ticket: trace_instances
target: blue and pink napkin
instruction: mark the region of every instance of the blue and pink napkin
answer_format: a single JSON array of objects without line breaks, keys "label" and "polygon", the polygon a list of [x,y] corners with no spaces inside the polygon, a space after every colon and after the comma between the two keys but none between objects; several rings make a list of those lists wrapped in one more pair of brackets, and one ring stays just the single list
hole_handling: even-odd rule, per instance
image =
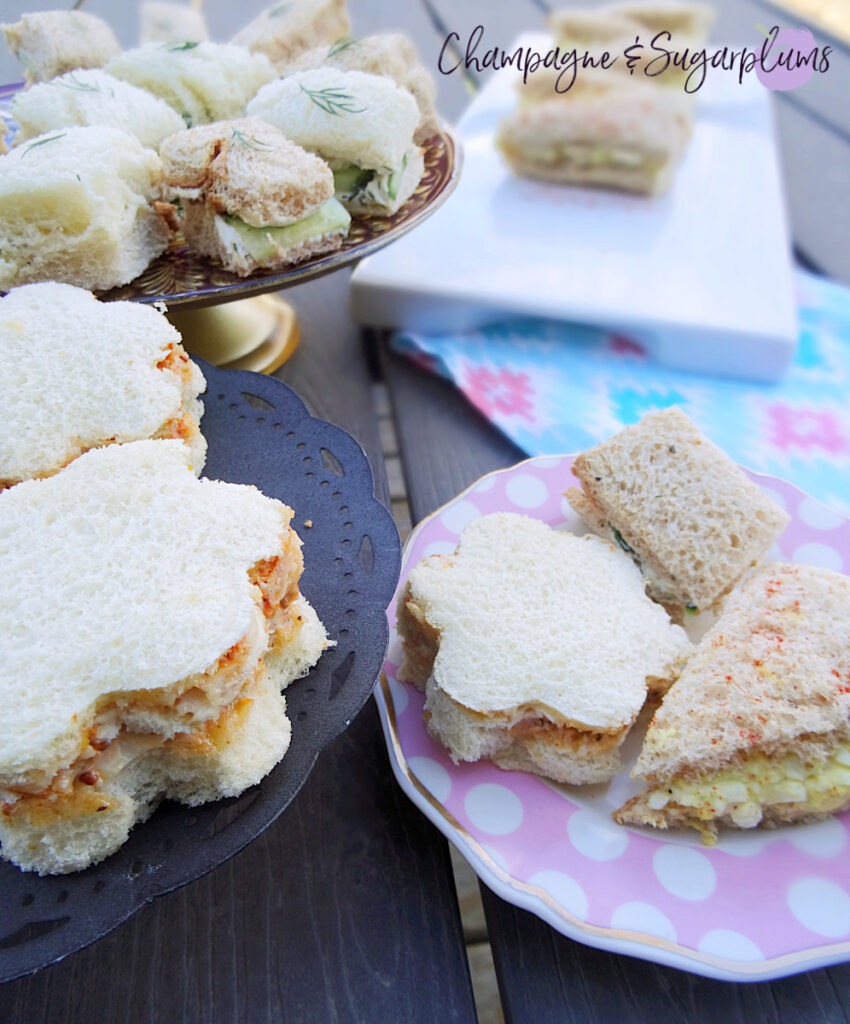
[{"label": "blue and pink napkin", "polygon": [[480,411],[530,456],[577,452],[638,420],[648,410],[678,405],[698,424],[705,434],[741,464],[753,470],[781,477],[837,510],[850,515],[850,289],[799,270],[796,276],[800,334],[795,360],[781,383],[765,384],[674,371],[657,364],[629,339],[593,328],[543,320],[519,319],[456,335],[397,334],[392,345],[425,368],[451,379]]}]

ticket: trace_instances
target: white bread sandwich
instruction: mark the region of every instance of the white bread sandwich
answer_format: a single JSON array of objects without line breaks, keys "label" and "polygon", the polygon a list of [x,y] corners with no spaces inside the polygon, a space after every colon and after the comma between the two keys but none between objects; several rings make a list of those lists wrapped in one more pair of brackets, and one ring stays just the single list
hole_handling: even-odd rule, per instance
[{"label": "white bread sandwich", "polygon": [[440,131],[440,122],[435,108],[436,88],[433,78],[424,66],[412,41],[402,33],[381,33],[358,38],[342,38],[327,46],[316,47],[303,54],[286,68],[285,74],[312,69],[326,65],[349,71],[359,71],[390,78],[399,86],[409,91],[416,101],[420,111],[420,119],[414,134],[414,141],[421,144]]},{"label": "white bread sandwich", "polygon": [[94,15],[79,10],[49,10],[24,14],[13,24],[2,24],[3,35],[10,50],[24,68],[27,80],[31,82],[46,81],[69,70],[102,67],[107,61],[120,52],[120,45],[108,24]]},{"label": "white bread sandwich", "polygon": [[692,647],[683,629],[671,623],[665,611],[646,596],[639,571],[619,549],[591,535],[583,537],[555,530],[529,517],[506,513],[484,516],[465,527],[454,555],[428,557],[414,567],[398,603],[398,631],[404,646],[399,678],[426,690],[425,712],[429,733],[446,747],[454,762],[490,759],[502,768],[528,771],[566,784],[606,782],[621,769],[619,748],[652,690],[663,690],[675,679]]},{"label": "white bread sandwich", "polygon": [[46,874],[76,871],[105,858],[124,843],[133,824],[149,815],[162,797],[193,804],[239,793],[260,780],[285,755],[291,734],[281,689],[317,660],[327,643],[324,628],[298,589],[303,565],[299,539],[290,525],[293,510],[253,488],[197,478],[189,467],[189,448],[175,440],[148,440],[90,450],[53,477],[25,482],[0,493],[0,568],[5,582],[0,602],[0,735],[0,853],[24,869]]},{"label": "white bread sandwich", "polygon": [[663,829],[695,828],[709,845],[716,841],[718,827],[749,828],[821,819],[850,805],[850,578],[812,565],[766,564],[734,593],[652,719],[633,774],[646,782],[646,788],[616,813],[616,821],[626,825],[648,825]]},{"label": "white bread sandwich", "polygon": [[653,196],[669,190],[692,133],[692,107],[685,94],[656,88],[647,82],[610,71],[580,71],[570,89],[560,92],[556,72],[540,72],[530,76],[528,84],[519,86],[521,99],[518,108],[500,122],[495,143],[517,176],[571,185],[611,189]]},{"label": "white bread sandwich", "polygon": [[199,42],[208,40],[209,34],[206,22],[199,4],[176,3],[165,0],[142,0],[139,6],[139,37],[142,44],[151,42],[160,43]]},{"label": "white bread sandwich", "polygon": [[110,74],[147,90],[164,100],[183,118],[184,126],[204,124],[241,115],[247,102],[262,86],[275,78],[275,71],[268,59],[262,53],[252,53],[244,47],[222,43],[181,41],[170,43],[149,43],[123,52],[108,62],[104,69]]},{"label": "white bread sandwich", "polygon": [[418,185],[424,171],[423,154],[413,139],[420,120],[419,109],[411,94],[385,77],[324,66],[318,69],[294,73],[264,86],[246,108],[249,116],[259,117],[277,126],[289,138],[326,160],[334,171],[336,195],[353,215],[367,216],[393,214],[404,204]]},{"label": "white bread sandwich", "polygon": [[761,561],[789,522],[788,514],[769,498],[724,452],[705,438],[691,420],[676,407],[647,413],[640,421],[580,454],[573,462],[572,471],[582,486],[565,492],[570,504],[594,531],[620,544],[642,568],[650,595],[679,617],[687,607],[711,611],[751,568]]},{"label": "white bread sandwich", "polygon": [[17,93],[12,100],[11,112],[20,129],[15,136],[15,145],[54,130],[72,126],[111,126],[135,136],[146,148],[157,149],[163,138],[186,127],[180,115],[164,101],[145,90],[113,77],[101,69],[89,69],[69,72]]},{"label": "white bread sandwich", "polygon": [[165,249],[173,233],[172,209],[162,202],[162,169],[159,157],[131,135],[109,126],[64,128],[35,137],[0,157],[0,289],[7,290],[18,285],[43,280],[61,281],[98,291],[131,282]]},{"label": "white bread sandwich", "polygon": [[161,148],[166,181],[172,197],[180,204],[184,236],[198,253],[214,259],[232,272],[245,277],[257,270],[271,270],[295,264],[309,257],[337,250],[348,233],[351,217],[334,196],[333,174],[325,162],[286,138],[277,128],[257,118],[245,118],[187,129],[165,140]]},{"label": "white bread sandwich", "polygon": [[89,292],[67,284],[45,282],[17,287],[0,300],[0,344],[5,370],[0,381],[0,489],[27,479],[52,475],[89,448],[153,437],[182,439],[190,448],[192,468],[199,475],[204,465],[206,444],[199,427],[203,409],[199,396],[206,386],[203,374],[184,352],[179,334],[162,313],[150,306],[128,302],[99,302]]},{"label": "white bread sandwich", "polygon": [[286,0],[267,7],[231,39],[233,43],[266,55],[280,71],[301,54],[314,47],[331,44],[347,35],[351,27],[345,0]]}]

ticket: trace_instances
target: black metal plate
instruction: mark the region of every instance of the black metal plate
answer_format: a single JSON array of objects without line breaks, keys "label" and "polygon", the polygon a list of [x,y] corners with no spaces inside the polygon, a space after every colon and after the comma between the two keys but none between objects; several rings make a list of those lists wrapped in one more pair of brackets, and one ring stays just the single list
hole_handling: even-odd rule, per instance
[{"label": "black metal plate", "polygon": [[400,542],[390,512],[374,497],[372,472],[363,450],[349,434],[334,425],[311,417],[300,398],[280,380],[248,372],[220,370],[199,362],[208,381],[202,429],[210,445],[204,475],[236,483],[251,483],[294,508],[293,525],[303,540],[305,565],[301,589],[316,609],[337,646],[325,652],[314,670],[286,691],[293,741],[282,762],[258,785],[239,797],[191,809],[170,803],[163,804],[148,821],[134,828],[126,845],[102,863],[77,874],[42,878],[0,862],[0,984],[55,962],[102,937],[156,897],[195,880],[237,853],[280,815],[304,783],[320,751],[347,727],[369,698],[385,656],[388,632],[385,612],[399,578]]}]

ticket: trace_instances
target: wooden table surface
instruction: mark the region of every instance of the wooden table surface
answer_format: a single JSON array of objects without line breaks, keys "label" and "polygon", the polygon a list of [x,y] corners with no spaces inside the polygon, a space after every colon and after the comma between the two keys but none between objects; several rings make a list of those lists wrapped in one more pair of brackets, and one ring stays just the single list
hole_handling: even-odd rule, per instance
[{"label": "wooden table surface", "polygon": [[[371,701],[345,734],[324,751],[303,790],[279,820],[240,854],[201,880],[156,901],[99,942],[27,978],[0,986],[0,1023],[33,1024],[246,1022],[363,1022],[369,1024],[473,1022],[475,1013],[447,845],[393,781],[375,707]],[[834,1022],[850,1020],[850,965],[814,971],[772,983],[727,984],[584,947],[482,889],[506,1021],[511,1022],[655,1022]],[[830,74],[800,93],[777,95],[777,115],[794,243],[802,261],[850,284],[850,55],[837,42]],[[379,365],[390,390],[413,519],[419,520],[482,474],[524,457],[443,382],[424,373],[380,347]],[[286,292],[301,320],[303,345],[278,374],[304,398],[314,414],[345,427],[361,442],[373,466],[379,497],[388,498],[380,441],[371,397],[370,358],[348,312],[347,270]],[[411,35],[432,69],[449,30],[464,38],[479,23],[504,46],[521,30],[543,27],[547,6],[539,0],[349,0],[355,34],[402,28]],[[718,0],[718,36],[735,36],[778,15],[765,0]],[[215,37],[226,38],[263,5],[210,0],[203,6]],[[440,112],[455,120],[477,84],[474,75],[438,76]],[[135,43],[135,4],[95,0],[82,6],[116,24],[123,45]],[[0,0],[2,20],[13,20],[23,6]],[[0,58],[0,81],[17,77],[7,58]]]}]

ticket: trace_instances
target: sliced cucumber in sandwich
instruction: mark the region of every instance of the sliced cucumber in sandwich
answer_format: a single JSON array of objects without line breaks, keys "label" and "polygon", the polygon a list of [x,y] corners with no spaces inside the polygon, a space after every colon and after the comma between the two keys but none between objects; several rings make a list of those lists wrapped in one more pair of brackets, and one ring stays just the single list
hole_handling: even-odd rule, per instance
[{"label": "sliced cucumber in sandwich", "polygon": [[351,220],[349,213],[336,198],[331,198],[310,215],[287,226],[253,227],[235,216],[219,215],[219,236],[238,251],[246,253],[260,265],[275,257],[282,251],[315,238],[336,232],[347,231]]}]

